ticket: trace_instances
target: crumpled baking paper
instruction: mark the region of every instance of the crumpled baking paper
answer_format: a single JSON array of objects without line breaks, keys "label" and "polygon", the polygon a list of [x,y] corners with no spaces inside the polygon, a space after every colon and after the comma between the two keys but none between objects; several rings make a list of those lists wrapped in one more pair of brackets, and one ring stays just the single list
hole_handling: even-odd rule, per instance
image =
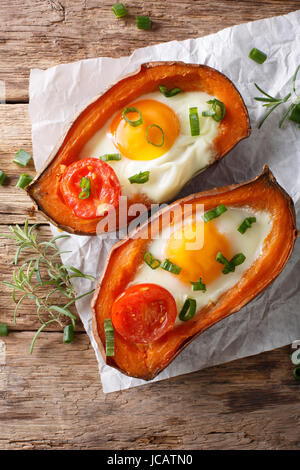
[{"label": "crumpled baking paper", "polygon": [[[278,123],[286,106],[282,105],[267,120],[261,129],[257,130],[257,124],[264,112],[262,106],[252,98],[259,94],[253,85],[255,81],[271,95],[285,96],[291,89],[291,79],[300,60],[300,10],[287,15],[235,26],[205,37],[159,44],[136,50],[130,57],[112,58],[97,58],[56,66],[44,71],[35,69],[30,72],[30,111],[34,157],[37,170],[41,168],[64,130],[75,114],[98,94],[125,74],[135,71],[141,63],[149,61],[171,60],[207,64],[220,70],[232,80],[242,94],[249,111],[253,130],[250,137],[242,142],[219,163],[198,176],[183,189],[178,197],[217,186],[244,181],[260,173],[264,164],[268,164],[279,182],[293,198],[298,216],[300,209],[300,131],[295,123],[287,122],[282,130],[278,128]],[[160,380],[269,350],[289,344],[300,337],[300,243],[298,242],[285,270],[269,288],[239,312],[216,324],[193,341],[155,380]],[[98,277],[102,269],[106,257],[115,240],[102,241],[99,237],[74,236],[61,240],[60,245],[62,250],[72,250],[72,254],[63,254],[63,262]],[[104,392],[111,392],[143,384],[145,381],[128,377],[105,364],[93,336],[91,326],[90,297],[77,302],[77,309],[96,353]],[[262,65],[256,64],[247,57],[252,46],[267,52],[269,59]],[[78,296],[92,288],[90,281],[77,279],[76,285]],[[56,228],[52,227],[53,234],[59,234]]]}]

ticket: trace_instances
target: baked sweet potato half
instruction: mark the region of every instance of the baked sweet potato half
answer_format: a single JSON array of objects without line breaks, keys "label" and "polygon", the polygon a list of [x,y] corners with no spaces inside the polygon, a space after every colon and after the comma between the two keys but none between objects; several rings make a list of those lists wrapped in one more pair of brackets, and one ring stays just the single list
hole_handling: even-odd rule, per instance
[{"label": "baked sweet potato half", "polygon": [[[125,195],[128,199],[128,213],[132,204],[143,203],[146,211],[153,202],[158,203],[171,201],[189,179],[223,157],[241,140],[250,135],[250,127],[248,113],[241,96],[231,81],[220,72],[205,65],[195,65],[173,62],[156,62],[144,64],[132,75],[124,77],[100,96],[96,97],[84,110],[77,115],[51,154],[45,166],[26,190],[39,209],[53,224],[70,233],[86,235],[95,235],[98,222],[104,219],[107,207],[106,202],[111,203],[118,211],[119,195]],[[172,155],[166,162],[165,154],[171,155],[178,143],[178,139],[183,127],[176,111],[178,107],[183,106],[185,98],[187,114],[190,107],[195,104],[193,119],[200,120],[199,138],[205,139],[202,134],[208,135],[206,128],[209,122],[211,141],[205,141],[203,153],[198,149],[199,155],[189,153],[189,160],[182,167],[182,147],[178,150],[181,172],[177,174]],[[90,160],[85,162],[84,157],[101,157],[86,149],[114,118],[118,122],[111,125],[109,132],[114,133],[115,152],[120,152],[119,157],[123,162],[106,159],[97,170],[96,185],[83,170],[90,164]],[[132,180],[128,176],[139,176],[148,172],[148,181]],[[197,121],[195,129],[186,131],[193,136],[197,134]],[[131,154],[139,139],[143,139],[136,148],[136,155]],[[179,89],[180,93],[173,97],[173,88]],[[158,102],[155,98],[155,92],[165,103]],[[134,175],[128,173],[134,162]],[[106,195],[106,184],[113,180]],[[200,100],[200,107],[193,101],[195,97]],[[75,164],[80,158],[82,162],[79,169]],[[159,166],[161,161],[164,166],[164,174]],[[206,114],[201,111],[205,102]],[[108,135],[103,131],[103,142]],[[185,127],[188,115],[183,118]],[[74,184],[74,172],[76,168],[76,180]],[[136,138],[134,133],[139,133],[140,137]],[[173,171],[174,177],[168,180]],[[186,133],[181,139],[187,139]],[[166,98],[171,89],[171,96]],[[189,141],[187,148],[192,148]],[[133,217],[128,217],[128,223]]]},{"label": "baked sweet potato half", "polygon": [[[292,252],[297,235],[294,206],[291,198],[279,185],[266,166],[259,176],[248,182],[214,189],[186,197],[161,210],[147,223],[140,227],[127,238],[116,244],[112,249],[98,284],[91,304],[93,319],[93,334],[107,364],[130,376],[150,380],[165,368],[185,347],[205,330],[226,317],[238,311],[266,288],[283,270]],[[205,228],[203,249],[190,252],[182,250],[182,240],[176,241],[172,238],[183,207],[190,209],[189,214],[193,219],[199,206],[203,208],[202,219],[196,227]],[[114,355],[106,356],[106,339],[104,321],[111,318],[114,331]],[[164,220],[170,220],[171,231],[167,242],[163,242]],[[157,259],[162,252],[168,255],[168,260]],[[174,297],[177,318],[174,322],[174,304],[169,297]],[[160,292],[163,288],[168,294]],[[229,244],[236,245],[229,249]],[[155,303],[156,296],[159,308]]]}]

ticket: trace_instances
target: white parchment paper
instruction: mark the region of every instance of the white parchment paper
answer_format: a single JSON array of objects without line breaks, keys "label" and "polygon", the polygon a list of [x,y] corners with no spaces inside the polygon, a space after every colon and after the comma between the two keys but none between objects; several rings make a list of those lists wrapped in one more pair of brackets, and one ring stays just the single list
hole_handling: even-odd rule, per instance
[{"label": "white parchment paper", "polygon": [[[32,126],[33,149],[36,168],[40,169],[73,116],[95,96],[123,75],[133,71],[143,62],[159,60],[175,60],[193,63],[204,63],[216,68],[226,74],[235,84],[244,98],[249,111],[253,129],[251,137],[242,142],[216,166],[211,168],[196,178],[185,187],[180,196],[222,185],[244,181],[257,175],[265,163],[269,165],[279,182],[293,198],[298,216],[300,209],[300,130],[296,124],[288,121],[282,130],[278,128],[278,122],[285,108],[276,110],[265,123],[261,130],[257,130],[257,123],[265,111],[252,97],[258,94],[254,86],[254,82],[273,95],[285,96],[291,89],[291,79],[300,60],[300,10],[288,15],[235,26],[206,37],[179,42],[174,41],[137,50],[130,56],[117,59],[107,58],[98,58],[57,66],[44,71],[35,69],[30,72],[30,104],[29,109]],[[300,337],[300,244],[298,240],[291,258],[282,275],[262,294],[239,312],[225,319],[205,332],[184,350],[167,369],[154,380],[159,380],[273,349],[288,344]],[[72,250],[72,255],[63,254],[63,262],[98,277],[106,257],[114,241],[74,235],[60,242],[62,249]],[[104,392],[110,392],[144,384],[143,380],[130,378],[104,364],[91,330],[90,297],[77,302],[77,309],[96,353]],[[264,65],[259,65],[247,58],[252,46],[267,52],[268,58]],[[90,281],[80,280],[75,284],[79,295],[92,288]],[[58,234],[57,228],[52,227],[53,234]]]}]

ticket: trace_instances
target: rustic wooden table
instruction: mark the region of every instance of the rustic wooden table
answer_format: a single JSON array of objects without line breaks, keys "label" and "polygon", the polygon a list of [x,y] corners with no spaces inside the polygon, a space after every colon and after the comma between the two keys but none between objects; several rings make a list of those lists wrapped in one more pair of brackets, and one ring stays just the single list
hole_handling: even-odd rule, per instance
[{"label": "rustic wooden table", "polygon": [[[44,332],[38,341],[34,354],[30,356],[28,352],[33,332],[39,325],[34,309],[25,303],[20,309],[16,326],[13,325],[13,306],[9,291],[2,284],[0,294],[0,322],[7,322],[12,330],[7,338],[1,338],[0,347],[0,449],[7,449],[280,449],[297,449],[300,444],[299,384],[293,379],[288,347],[143,387],[106,395],[102,393],[96,360],[88,338],[81,327],[73,345],[63,345],[61,334],[54,330]],[[47,239],[50,233],[45,220],[32,212],[32,204],[23,191],[13,187],[21,171],[12,161],[15,152],[20,148],[31,151],[30,123],[27,112],[29,70],[34,67],[45,68],[61,63],[99,56],[126,56],[138,47],[176,39],[180,40],[205,35],[235,24],[286,13],[299,9],[300,1],[272,0],[241,1],[229,0],[174,0],[146,1],[128,0],[124,2],[130,9],[130,17],[119,21],[114,18],[111,11],[112,0],[0,0],[0,79],[6,84],[6,103],[0,105],[0,169],[10,176],[10,184],[0,188],[1,232],[8,232],[8,224],[23,223],[27,216],[31,223],[41,222],[41,235]],[[11,278],[14,247],[9,241],[0,239],[0,271],[2,280]],[[154,22],[153,30],[149,33],[138,30],[135,25],[134,14],[149,14]],[[34,174],[33,164],[28,170]]]}]

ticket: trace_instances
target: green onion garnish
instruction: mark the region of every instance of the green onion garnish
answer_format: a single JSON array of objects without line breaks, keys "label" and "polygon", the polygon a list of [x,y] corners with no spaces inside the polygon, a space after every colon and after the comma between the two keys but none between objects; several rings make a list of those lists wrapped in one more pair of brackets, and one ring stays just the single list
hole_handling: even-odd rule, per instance
[{"label": "green onion garnish", "polygon": [[31,160],[32,156],[27,152],[21,149],[16,153],[14,160],[13,161],[13,162],[23,167],[26,167],[29,161]]},{"label": "green onion garnish", "polygon": [[160,92],[166,97],[172,97],[183,91],[180,88],[176,87],[169,89],[165,86],[164,85],[160,85],[159,88]]},{"label": "green onion garnish", "polygon": [[293,364],[297,366],[300,365],[300,348],[298,348],[298,349],[294,351],[291,355],[291,360]]},{"label": "green onion garnish", "polygon": [[90,197],[91,189],[91,181],[89,178],[85,177],[82,177],[80,183],[80,187],[82,188],[82,192],[78,195],[79,199],[86,199]]},{"label": "green onion garnish", "polygon": [[127,15],[127,12],[128,14],[126,7],[122,4],[124,3],[118,3],[112,6],[112,10],[115,15],[117,18],[121,18]]},{"label": "green onion garnish", "polygon": [[182,268],[171,262],[171,261],[167,259],[161,264],[161,268],[165,270],[174,274],[179,274]]},{"label": "green onion garnish", "polygon": [[238,228],[237,230],[242,234],[244,234],[248,228],[251,228],[252,224],[256,222],[256,217],[248,217],[244,219],[244,220]]},{"label": "green onion garnish", "polygon": [[29,175],[27,174],[21,174],[15,186],[20,188],[23,189],[34,179]]},{"label": "green onion garnish", "polygon": [[111,319],[105,319],[104,322],[104,327],[106,339],[106,356],[114,356],[114,327],[113,327]]},{"label": "green onion garnish", "polygon": [[7,176],[5,173],[0,170],[0,185],[3,185],[4,181],[6,180]]},{"label": "green onion garnish", "polygon": [[223,274],[228,274],[229,272],[233,272],[235,271],[235,267],[241,264],[245,261],[246,258],[244,254],[240,253],[236,254],[229,262],[226,258],[220,251],[217,255],[215,260],[222,264],[226,267],[222,270]]},{"label": "green onion garnish", "polygon": [[136,16],[136,22],[138,29],[145,30],[150,30],[152,25],[151,26],[151,21],[150,17],[146,16]]},{"label": "green onion garnish", "polygon": [[0,323],[0,336],[8,336],[8,325],[6,324]]},{"label": "green onion garnish", "polygon": [[256,62],[260,64],[264,63],[267,58],[267,55],[263,52],[256,48],[254,48],[250,51],[249,55],[249,59],[250,58]]},{"label": "green onion garnish", "polygon": [[294,378],[297,380],[300,380],[300,367],[296,367],[293,371]]},{"label": "green onion garnish", "polygon": [[290,120],[299,124],[300,124],[300,103],[294,107],[294,108],[289,118],[289,120]]},{"label": "green onion garnish", "polygon": [[116,153],[112,154],[105,154],[99,157],[99,159],[106,162],[109,161],[117,161],[121,160],[121,154],[119,153]]},{"label": "green onion garnish", "polygon": [[202,116],[207,117],[212,117],[215,121],[219,122],[220,121],[224,118],[226,113],[226,109],[224,103],[219,100],[215,99],[207,101],[207,104],[211,104],[212,108],[206,111],[202,111]]},{"label": "green onion garnish", "polygon": [[159,268],[161,264],[160,260],[154,258],[150,252],[146,252],[144,256],[144,260],[147,265],[153,270]]},{"label": "green onion garnish", "polygon": [[63,343],[72,343],[74,340],[74,328],[72,324],[69,324],[64,327],[63,339]]},{"label": "green onion garnish", "polygon": [[[127,107],[123,109],[122,116],[131,126],[136,127],[142,124],[143,122],[143,120],[141,112],[135,107]],[[139,119],[135,120],[131,120],[125,115],[129,113],[138,113],[139,115]]]},{"label": "green onion garnish", "polygon": [[191,133],[191,136],[196,136],[200,135],[200,126],[199,121],[198,108],[196,107],[192,107],[190,108],[189,109],[189,117]]},{"label": "green onion garnish", "polygon": [[195,291],[201,291],[206,292],[206,285],[202,282],[202,278],[200,278],[200,280],[196,282],[192,282],[191,280],[192,287],[194,292]]},{"label": "green onion garnish", "polygon": [[180,311],[179,315],[179,319],[182,321],[187,321],[193,318],[196,312],[196,300],[191,298],[187,298],[185,301],[181,311]]},{"label": "green onion garnish", "polygon": [[228,210],[224,204],[222,204],[213,209],[208,211],[204,213],[203,219],[206,223],[213,219],[218,217]]},{"label": "green onion garnish", "polygon": [[[146,134],[146,139],[148,143],[157,147],[162,147],[164,144],[164,134],[163,129],[159,126],[155,124],[151,124],[147,127]],[[154,142],[149,139],[149,131],[153,128],[159,129],[159,130],[161,133],[161,142],[158,144]]]},{"label": "green onion garnish", "polygon": [[141,172],[130,177],[128,179],[132,185],[134,183],[138,184],[142,184],[146,183],[149,179],[150,171],[144,171],[146,172]]}]

